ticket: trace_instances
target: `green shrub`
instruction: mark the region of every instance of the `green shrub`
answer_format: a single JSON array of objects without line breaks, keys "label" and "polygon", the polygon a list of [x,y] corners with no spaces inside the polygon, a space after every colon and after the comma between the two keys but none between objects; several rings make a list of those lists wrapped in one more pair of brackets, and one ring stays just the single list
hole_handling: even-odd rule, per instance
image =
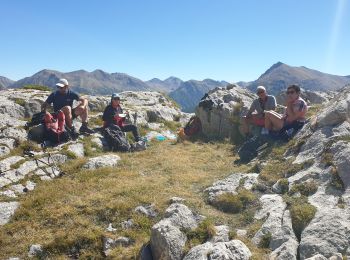
[{"label": "green shrub", "polygon": [[263,248],[269,248],[270,243],[272,236],[270,232],[267,232],[269,233],[263,235],[258,245],[258,247]]},{"label": "green shrub", "polygon": [[304,203],[302,204],[293,204],[290,209],[291,216],[293,229],[296,235],[300,242],[302,232],[305,228],[311,221],[314,217],[317,210],[314,206],[308,203]]},{"label": "green shrub", "polygon": [[213,220],[209,218],[207,218],[200,223],[196,229],[188,231],[185,231],[186,234],[188,239],[188,242],[191,246],[192,247],[196,245],[204,243],[211,238],[216,235],[216,231]]},{"label": "green shrub", "polygon": [[316,182],[312,181],[309,181],[311,182],[307,182],[293,185],[289,193],[292,194],[298,192],[303,195],[305,196],[309,196],[313,194],[317,191],[318,187],[318,185]]},{"label": "green shrub", "polygon": [[14,98],[13,101],[17,104],[24,107],[25,103],[25,100],[20,98]]},{"label": "green shrub", "polygon": [[332,176],[331,183],[330,181],[330,186],[338,190],[344,191],[345,189],[345,187],[343,182],[339,175],[336,167],[334,165],[331,170]]},{"label": "green shrub", "polygon": [[222,194],[218,196],[216,200],[214,205],[221,210],[225,212],[232,213],[238,213],[245,209],[255,201],[256,201],[256,195],[252,192],[248,190],[244,189],[240,189],[237,194],[227,193]]},{"label": "green shrub", "polygon": [[288,193],[289,187],[289,182],[287,178],[284,178],[279,180],[279,184],[282,194],[286,193],[287,191]]},{"label": "green shrub", "polygon": [[21,88],[26,89],[32,89],[44,91],[51,91],[51,90],[48,86],[34,85],[26,85]]}]

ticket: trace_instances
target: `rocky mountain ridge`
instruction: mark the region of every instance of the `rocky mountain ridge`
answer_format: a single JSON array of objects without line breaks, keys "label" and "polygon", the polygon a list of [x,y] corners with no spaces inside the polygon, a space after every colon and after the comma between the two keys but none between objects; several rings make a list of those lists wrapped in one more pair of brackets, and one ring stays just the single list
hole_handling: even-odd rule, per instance
[{"label": "rocky mountain ridge", "polygon": [[0,77],[0,90],[2,89],[6,89],[8,87],[12,84],[14,83],[14,81],[5,77],[1,76]]}]

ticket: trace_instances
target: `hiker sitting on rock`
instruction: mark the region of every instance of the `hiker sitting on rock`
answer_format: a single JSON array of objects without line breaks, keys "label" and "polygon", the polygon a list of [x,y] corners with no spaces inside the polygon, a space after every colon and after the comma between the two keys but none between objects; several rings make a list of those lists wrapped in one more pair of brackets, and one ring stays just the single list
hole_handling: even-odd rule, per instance
[{"label": "hiker sitting on rock", "polygon": [[140,136],[138,130],[138,129],[135,125],[131,124],[126,124],[125,121],[127,114],[123,113],[123,110],[120,105],[120,97],[117,93],[113,93],[111,97],[111,102],[105,109],[102,118],[104,122],[104,129],[112,124],[119,126],[122,131],[125,132],[129,132],[131,131],[133,135],[136,142],[140,141]]},{"label": "hiker sitting on rock", "polygon": [[305,117],[307,110],[307,104],[300,96],[300,87],[297,85],[291,85],[287,88],[286,109],[284,114],[277,113],[274,111],[265,111],[265,129],[267,129],[267,134],[269,130],[275,131],[280,131],[283,127],[288,128],[300,129],[305,123]]},{"label": "hiker sitting on rock", "polygon": [[[69,85],[67,79],[60,79],[56,85],[58,90],[50,94],[47,99],[42,105],[42,111],[46,111],[47,107],[53,103],[54,112],[62,111],[65,116],[65,123],[67,127],[68,127],[72,134],[76,136],[78,134],[75,129],[72,123],[73,119],[79,116],[82,121],[82,125],[79,130],[80,133],[86,133],[90,134],[95,132],[89,128],[87,123],[88,117],[88,100],[84,98],[79,97],[79,95],[69,89]],[[74,99],[81,103],[76,107],[74,109],[72,108]]]},{"label": "hiker sitting on rock", "polygon": [[257,92],[258,98],[254,100],[249,109],[245,117],[243,117],[242,127],[241,129],[244,135],[249,135],[249,125],[254,125],[259,126],[264,128],[265,124],[264,112],[268,110],[275,110],[275,109],[277,105],[275,97],[271,95],[267,95],[266,89],[262,86],[258,86],[257,88]]}]

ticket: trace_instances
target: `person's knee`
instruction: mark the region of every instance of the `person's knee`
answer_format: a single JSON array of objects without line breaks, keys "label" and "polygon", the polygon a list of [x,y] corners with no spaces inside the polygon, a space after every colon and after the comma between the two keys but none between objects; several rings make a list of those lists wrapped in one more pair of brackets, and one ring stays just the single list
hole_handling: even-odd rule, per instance
[{"label": "person's knee", "polygon": [[72,110],[70,106],[66,106],[61,109],[61,110],[64,114],[65,112],[65,115],[71,115],[72,114]]}]

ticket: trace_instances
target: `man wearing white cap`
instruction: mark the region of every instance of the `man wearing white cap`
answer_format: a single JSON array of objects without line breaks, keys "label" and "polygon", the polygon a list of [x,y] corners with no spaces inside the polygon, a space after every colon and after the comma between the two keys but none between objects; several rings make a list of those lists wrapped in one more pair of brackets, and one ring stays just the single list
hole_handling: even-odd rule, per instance
[{"label": "man wearing white cap", "polygon": [[[65,115],[65,121],[66,125],[71,131],[76,136],[76,132],[72,123],[73,119],[79,116],[82,121],[82,125],[79,131],[81,133],[93,133],[93,130],[89,129],[87,124],[88,116],[88,100],[79,96],[78,94],[74,92],[69,89],[69,85],[67,80],[62,78],[56,85],[57,90],[50,94],[46,101],[42,105],[42,111],[46,111],[46,108],[53,103],[54,112],[58,112],[60,109]],[[81,102],[76,108],[72,108],[74,100]]]},{"label": "man wearing white cap", "polygon": [[265,120],[264,115],[265,111],[275,110],[275,109],[277,105],[275,97],[271,95],[268,95],[264,86],[258,86],[257,88],[257,92],[258,98],[254,100],[249,109],[245,117],[243,117],[242,127],[242,131],[244,135],[249,135],[249,126],[250,124],[262,127],[266,126],[265,125]]}]

